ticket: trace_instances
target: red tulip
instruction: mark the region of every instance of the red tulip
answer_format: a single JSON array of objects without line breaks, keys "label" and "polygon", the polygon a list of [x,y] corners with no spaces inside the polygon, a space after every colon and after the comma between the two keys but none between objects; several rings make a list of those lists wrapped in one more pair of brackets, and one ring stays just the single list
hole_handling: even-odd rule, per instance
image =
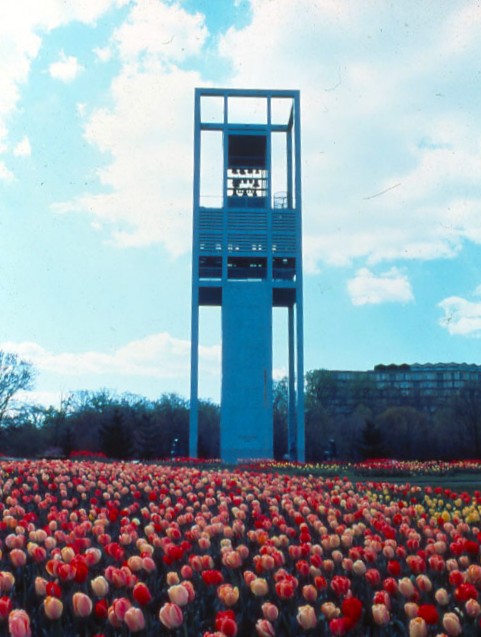
[{"label": "red tulip", "polygon": [[437,624],[439,619],[439,614],[436,608],[433,604],[423,604],[419,606],[417,613],[418,617],[422,617],[428,625],[432,625]]},{"label": "red tulip", "polygon": [[142,582],[138,582],[133,586],[132,594],[136,602],[141,606],[145,606],[151,602],[152,596],[148,587]]},{"label": "red tulip", "polygon": [[234,611],[228,610],[226,611],[219,611],[216,616],[215,623],[215,628],[222,633],[227,637],[234,637],[237,633],[237,625],[235,620],[235,616]]},{"label": "red tulip", "polygon": [[3,621],[7,619],[12,609],[12,602],[10,598],[5,596],[1,596],[3,597],[0,597],[0,621]]}]

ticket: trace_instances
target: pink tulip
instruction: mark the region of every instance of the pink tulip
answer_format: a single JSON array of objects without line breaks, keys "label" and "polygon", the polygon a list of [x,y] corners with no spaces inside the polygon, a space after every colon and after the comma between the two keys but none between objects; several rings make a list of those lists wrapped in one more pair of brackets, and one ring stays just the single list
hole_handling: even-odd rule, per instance
[{"label": "pink tulip", "polygon": [[372,607],[372,613],[374,621],[376,625],[381,626],[388,624],[390,620],[390,614],[388,608],[383,604],[374,604]]},{"label": "pink tulip", "polygon": [[185,606],[189,600],[189,594],[186,588],[183,585],[180,584],[176,585],[170,586],[167,592],[170,600],[172,603],[176,604],[181,607]]},{"label": "pink tulip", "polygon": [[481,614],[481,607],[478,601],[474,599],[471,598],[466,601],[465,606],[466,612],[469,617],[474,618]]},{"label": "pink tulip", "polygon": [[165,603],[162,607],[159,612],[159,618],[161,622],[166,628],[171,629],[176,628],[182,625],[183,621],[183,613],[181,608],[177,604],[173,603]]},{"label": "pink tulip", "polygon": [[264,618],[270,622],[274,621],[278,618],[279,612],[277,606],[269,602],[265,602],[261,607]]},{"label": "pink tulip", "polygon": [[8,619],[8,625],[9,629],[10,637],[31,637],[30,619],[28,614],[23,610],[14,610],[10,612]]},{"label": "pink tulip", "polygon": [[92,613],[93,605],[92,601],[89,596],[85,594],[80,592],[75,592],[72,598],[72,602],[74,615],[84,618],[89,616]]},{"label": "pink tulip", "polygon": [[127,626],[131,632],[137,632],[144,629],[145,625],[145,619],[143,613],[141,609],[136,607],[130,607],[126,612],[124,616],[124,621]]},{"label": "pink tulip", "polygon": [[256,623],[255,627],[257,632],[258,637],[275,637],[275,631],[273,626],[269,620],[265,619],[259,619]]},{"label": "pink tulip", "polygon": [[19,568],[25,566],[27,557],[24,551],[20,549],[16,548],[11,551],[9,556],[11,562],[14,567]]},{"label": "pink tulip", "polygon": [[442,621],[443,626],[449,636],[450,637],[456,637],[462,634],[462,627],[459,618],[454,612],[448,612],[444,614]]}]

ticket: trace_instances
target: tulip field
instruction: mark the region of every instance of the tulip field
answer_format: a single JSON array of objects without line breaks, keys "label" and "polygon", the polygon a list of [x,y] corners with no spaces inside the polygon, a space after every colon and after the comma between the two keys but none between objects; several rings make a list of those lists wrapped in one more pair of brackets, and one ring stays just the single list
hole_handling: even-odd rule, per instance
[{"label": "tulip field", "polygon": [[152,464],[84,460],[0,461],[0,636],[106,637],[119,636],[281,637],[337,635],[360,636],[447,636],[481,635],[480,491],[459,492],[442,486],[419,486],[414,483],[347,479],[338,465],[338,475],[325,476],[255,467],[227,469],[200,464]]}]

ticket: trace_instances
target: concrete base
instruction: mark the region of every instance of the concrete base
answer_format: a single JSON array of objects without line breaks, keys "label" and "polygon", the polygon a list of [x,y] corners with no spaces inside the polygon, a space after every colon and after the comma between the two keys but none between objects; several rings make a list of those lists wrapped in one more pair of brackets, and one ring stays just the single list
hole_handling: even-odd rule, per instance
[{"label": "concrete base", "polygon": [[227,462],[236,462],[243,459],[260,458],[273,459],[272,363],[272,289],[265,281],[228,281],[224,287],[222,301],[222,376],[221,399],[221,459]]}]

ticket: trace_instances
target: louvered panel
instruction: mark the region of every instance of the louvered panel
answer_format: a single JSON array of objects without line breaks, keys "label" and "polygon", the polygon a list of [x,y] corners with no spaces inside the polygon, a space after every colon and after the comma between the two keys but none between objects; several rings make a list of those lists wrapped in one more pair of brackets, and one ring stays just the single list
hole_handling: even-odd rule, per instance
[{"label": "louvered panel", "polygon": [[248,210],[229,212],[228,217],[228,228],[229,232],[243,232],[248,231],[267,232],[267,215],[265,211],[257,211],[253,212]]},{"label": "louvered panel", "polygon": [[274,234],[272,240],[272,251],[278,253],[295,255],[296,249],[296,240],[294,234]]},{"label": "louvered panel", "polygon": [[228,236],[228,251],[233,252],[254,253],[258,254],[266,253],[267,249],[267,234],[253,233],[248,235],[242,234],[236,234],[230,233]]},{"label": "louvered panel", "polygon": [[199,216],[199,230],[209,232],[222,232],[223,214],[222,210],[204,209],[200,209]]},{"label": "louvered panel", "polygon": [[199,235],[199,250],[203,252],[219,252],[222,248],[222,233],[211,233],[201,232]]},{"label": "louvered panel", "polygon": [[272,218],[272,227],[274,232],[280,232],[284,231],[291,232],[295,232],[296,228],[296,213],[292,211],[285,210],[279,211],[275,210],[277,211],[273,211]]}]

